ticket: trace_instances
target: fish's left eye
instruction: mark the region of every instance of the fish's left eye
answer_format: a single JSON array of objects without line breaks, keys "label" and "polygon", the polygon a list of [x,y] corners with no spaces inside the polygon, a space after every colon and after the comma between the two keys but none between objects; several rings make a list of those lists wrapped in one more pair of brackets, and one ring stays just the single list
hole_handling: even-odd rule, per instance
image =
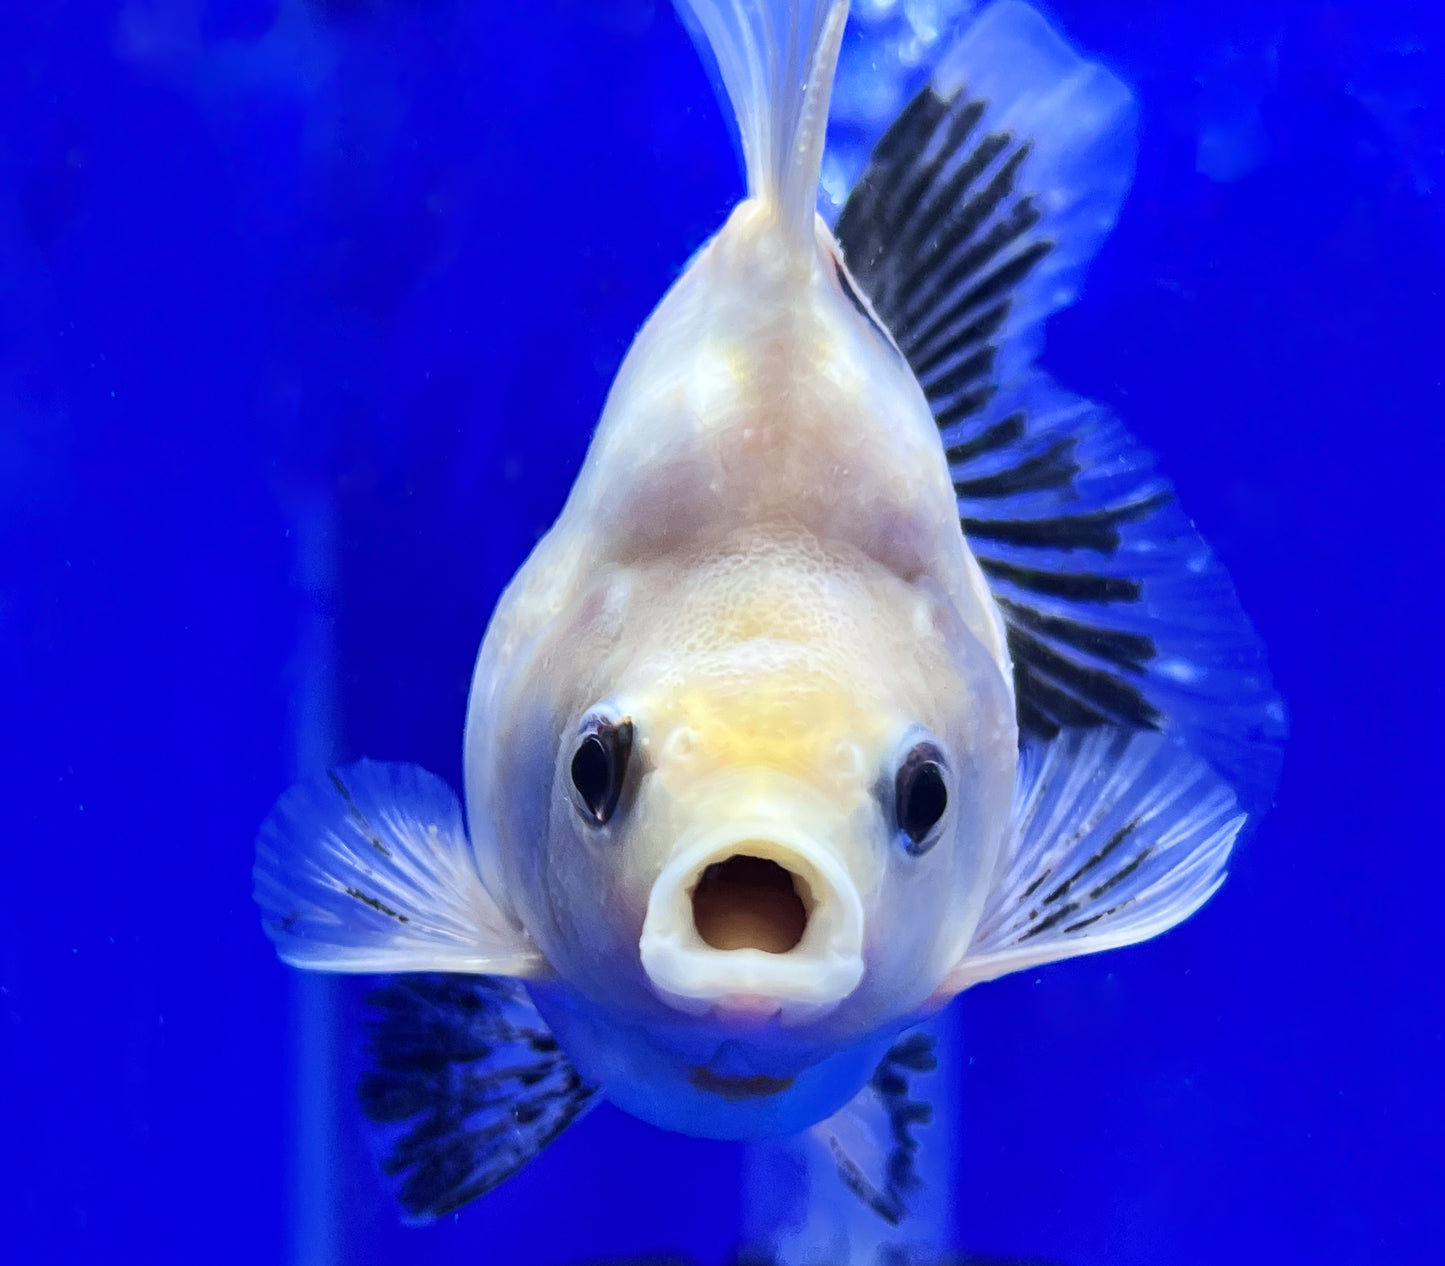
[{"label": "fish's left eye", "polygon": [[633,743],[633,726],[630,718],[617,721],[602,717],[594,717],[585,725],[571,759],[570,772],[576,806],[582,815],[596,825],[604,825],[612,818],[620,799]]},{"label": "fish's left eye", "polygon": [[908,751],[896,774],[894,803],[897,822],[905,850],[912,856],[920,856],[929,851],[937,841],[936,828],[947,810],[948,795],[944,772],[944,758],[937,746],[929,742],[919,742]]}]

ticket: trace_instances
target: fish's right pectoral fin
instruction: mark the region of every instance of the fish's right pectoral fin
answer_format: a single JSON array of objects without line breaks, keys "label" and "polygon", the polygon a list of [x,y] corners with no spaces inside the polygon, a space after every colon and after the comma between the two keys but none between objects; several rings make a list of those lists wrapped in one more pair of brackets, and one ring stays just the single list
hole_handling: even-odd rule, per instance
[{"label": "fish's right pectoral fin", "polygon": [[1222,883],[1231,848],[1245,820],[1232,790],[1187,750],[1154,731],[1063,730],[1055,740],[1030,743],[1023,751],[1007,850],[972,944],[938,993],[944,998],[983,981],[1054,960],[1140,942],[1170,929],[1200,908]]},{"label": "fish's right pectoral fin", "polygon": [[509,921],[486,890],[476,870],[457,797],[444,781],[416,766],[364,760],[293,787],[282,796],[258,833],[253,890],[267,931],[282,959],[293,966],[326,971],[377,973],[439,971],[525,976],[538,975],[543,962],[527,936]]}]

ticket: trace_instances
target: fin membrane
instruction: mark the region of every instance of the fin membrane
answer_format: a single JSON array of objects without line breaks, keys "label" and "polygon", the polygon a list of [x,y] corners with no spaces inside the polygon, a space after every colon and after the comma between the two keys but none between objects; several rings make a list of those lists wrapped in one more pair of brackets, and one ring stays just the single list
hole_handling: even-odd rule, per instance
[{"label": "fin membrane", "polygon": [[775,206],[789,238],[810,244],[832,82],[847,13],[846,0],[675,0],[680,14],[692,27],[702,56],[714,65],[735,118],[746,166],[749,194]]},{"label": "fin membrane", "polygon": [[936,1070],[935,1038],[919,1031],[904,1037],[888,1051],[862,1093],[838,1114],[816,1127],[831,1152],[843,1184],[889,1225],[898,1225],[907,1214],[908,1203],[921,1184],[914,1164],[919,1145],[912,1130],[932,1121],[931,1105],[911,1095],[911,1080]]},{"label": "fin membrane", "polygon": [[1043,963],[1138,942],[1168,930],[1194,913],[1221,885],[1233,843],[1245,820],[1233,791],[1196,757],[1158,733],[1114,729],[1064,730],[1051,742],[1026,743],[1012,813],[1013,832],[972,944],[943,989],[951,995],[976,983]]},{"label": "fin membrane", "polygon": [[446,783],[416,766],[363,761],[290,788],[280,799],[258,834],[253,890],[267,931],[284,962],[318,970],[383,973],[418,970],[450,970],[526,976],[537,970],[541,960],[527,938],[510,924],[483,887],[474,863],[458,799]]},{"label": "fin membrane", "polygon": [[880,141],[839,217],[836,232],[854,276],[911,364],[935,412],[957,493],[961,524],[1006,619],[1023,737],[1051,738],[1066,726],[1158,729],[1180,737],[1230,782],[1251,809],[1267,803],[1276,782],[1285,721],[1261,648],[1225,575],[1143,450],[1107,410],[1063,391],[1032,365],[1045,315],[1073,300],[1085,265],[1114,220],[1132,172],[1134,109],[1128,90],[1099,67],[1084,63],[1028,6],[1008,0],[987,10]]},{"label": "fin membrane", "polygon": [[384,1171],[398,1182],[398,1197],[410,1219],[424,1221],[441,1216],[480,1196],[520,1169],[595,1102],[596,1095],[562,1054],[522,987],[514,981],[482,976],[436,974],[398,977],[369,996],[378,1013],[371,1032],[374,1067],[360,1082],[360,1100],[365,1112],[383,1131]]}]

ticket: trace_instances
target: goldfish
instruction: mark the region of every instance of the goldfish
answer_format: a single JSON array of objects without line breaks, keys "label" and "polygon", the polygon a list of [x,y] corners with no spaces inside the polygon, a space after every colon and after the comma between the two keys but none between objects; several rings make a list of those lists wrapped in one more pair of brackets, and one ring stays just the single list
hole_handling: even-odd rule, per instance
[{"label": "goldfish", "polygon": [[1285,725],[1260,646],[1225,575],[1143,450],[1106,409],[1068,394],[1034,364],[1044,317],[1074,298],[1085,263],[1113,222],[1132,173],[1134,97],[1018,0],[1002,0],[978,16],[879,140],[831,226],[817,211],[833,81],[848,14],[845,0],[678,0],[721,83],[741,144],[748,192],[659,303],[624,357],[566,507],[502,594],[479,648],[464,728],[465,807],[445,782],[411,765],[362,761],[290,790],[260,830],[254,882],[265,928],[285,963],[312,970],[387,974],[362,1103],[390,1136],[389,1168],[411,1215],[436,1217],[485,1192],[524,1164],[600,1098],[666,1130],[734,1140],[819,1130],[843,1141],[859,1111],[892,1123],[882,1173],[836,1149],[849,1183],[887,1218],[902,1208],[913,1128],[928,1117],[907,1086],[933,1059],[913,1029],[971,986],[1027,967],[1149,939],[1194,914],[1220,885],[1238,834],[1266,801]]}]

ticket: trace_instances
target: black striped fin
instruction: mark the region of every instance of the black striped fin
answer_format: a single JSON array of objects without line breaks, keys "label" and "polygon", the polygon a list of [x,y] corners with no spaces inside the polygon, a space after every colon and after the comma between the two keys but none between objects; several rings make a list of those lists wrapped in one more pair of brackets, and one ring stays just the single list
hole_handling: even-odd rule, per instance
[{"label": "black striped fin", "polygon": [[593,1104],[596,1095],[565,1058],[519,984],[506,979],[474,975],[430,974],[398,977],[369,996],[378,1013],[372,1029],[373,1068],[362,1078],[359,1097],[366,1113],[384,1132],[384,1171],[396,1181],[399,1200],[411,1220],[428,1221],[483,1195],[523,1166]]},{"label": "black striped fin", "polygon": [[992,6],[980,17],[879,142],[837,220],[836,231],[853,277],[913,368],[934,412],[958,498],[961,525],[1007,621],[1022,737],[1048,739],[1066,728],[1158,729],[1184,739],[1253,804],[1272,793],[1285,725],[1261,649],[1223,573],[1143,451],[1105,410],[1061,391],[1032,365],[1046,315],[1073,300],[1084,268],[1113,221],[1132,173],[1134,110],[1130,92],[1107,72],[1082,60],[1034,11],[1017,4]]},{"label": "black striped fin", "polygon": [[1268,798],[1276,779],[1285,721],[1258,639],[1244,615],[1226,574],[1175,501],[1170,485],[1153,471],[1153,460],[1106,410],[1061,392],[1045,375],[1034,373],[1017,386],[1005,387],[981,415],[943,433],[965,534],[1006,621],[1022,736],[1047,739],[1066,728],[1158,729],[1182,739],[1232,784],[1252,809]]},{"label": "black striped fin", "polygon": [[1014,289],[1051,248],[1051,243],[1031,232],[1040,218],[1028,195],[1019,195],[1015,184],[1030,145],[1008,132],[983,127],[984,105],[961,92],[946,100],[930,87],[918,95],[882,139],[838,218],[836,233],[853,275],[916,372],[936,412],[953,411],[957,419],[972,415],[988,400],[994,358],[994,341],[1009,314]]}]

